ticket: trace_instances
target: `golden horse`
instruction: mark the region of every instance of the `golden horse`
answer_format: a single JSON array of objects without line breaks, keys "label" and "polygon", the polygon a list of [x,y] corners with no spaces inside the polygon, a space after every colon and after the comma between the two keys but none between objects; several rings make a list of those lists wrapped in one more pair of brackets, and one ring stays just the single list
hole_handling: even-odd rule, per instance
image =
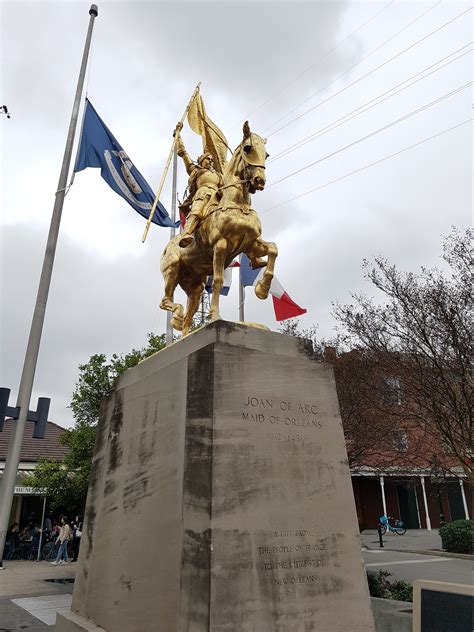
[{"label": "golden horse", "polygon": [[[267,299],[274,272],[274,266],[278,252],[276,244],[261,239],[261,223],[257,213],[250,207],[250,194],[265,188],[265,161],[267,156],[264,139],[251,132],[247,121],[243,128],[243,140],[234,152],[224,171],[224,184],[211,200],[205,217],[196,231],[194,243],[183,249],[179,245],[179,234],[169,241],[161,258],[161,270],[165,283],[165,293],[159,307],[174,313],[170,324],[185,335],[189,332],[193,317],[199,306],[200,298],[208,276],[213,276],[210,320],[219,320],[219,300],[224,278],[224,269],[240,254],[245,252],[254,268],[265,266],[263,277],[256,285],[255,292],[258,298]],[[174,292],[178,285],[187,293],[187,303],[185,312],[181,304],[174,302]],[[260,259],[266,256],[267,260]]]}]

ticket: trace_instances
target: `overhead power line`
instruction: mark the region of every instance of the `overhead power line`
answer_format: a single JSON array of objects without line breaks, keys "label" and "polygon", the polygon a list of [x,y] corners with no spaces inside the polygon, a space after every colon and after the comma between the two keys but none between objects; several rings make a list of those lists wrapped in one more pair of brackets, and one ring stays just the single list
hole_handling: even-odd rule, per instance
[{"label": "overhead power line", "polygon": [[[355,80],[337,92],[331,95],[322,101],[313,106],[306,111],[289,121],[268,135],[270,137],[284,129],[291,124],[305,116],[319,107],[325,104],[348,89],[352,87],[378,70],[429,38],[448,26],[471,10],[472,12],[472,7],[470,7],[428,34],[390,58],[378,66],[359,78]],[[327,87],[328,84],[309,98],[312,98],[318,94]],[[343,75],[341,75],[334,80],[335,81]],[[288,113],[291,114],[294,110]]]},{"label": "overhead power line", "polygon": [[382,103],[435,73],[460,59],[474,50],[472,48],[462,53],[439,67],[442,62],[463,50],[474,42],[470,42],[446,56],[440,60],[394,86],[390,89],[381,94],[329,124],[307,136],[283,150],[279,153],[271,157],[268,163],[272,163],[289,154],[328,132],[331,131]]},{"label": "overhead power line", "polygon": [[259,212],[260,215],[290,203],[305,196],[331,185],[351,176],[361,172],[371,167],[381,163],[405,152],[441,136],[444,134],[454,130],[472,121],[474,119],[470,118],[462,122],[444,130],[432,136],[426,138],[376,161],[373,162],[333,180],[305,192],[278,204]]},{"label": "overhead power line", "polygon": [[266,129],[273,127],[290,115],[303,105],[325,90],[328,87],[344,76],[372,55],[407,29],[412,25],[423,17],[441,3],[441,0],[438,0],[435,4],[422,13],[406,25],[396,33],[385,40],[375,48],[370,51],[359,59],[347,69],[323,86],[315,93],[305,99],[281,117]]},{"label": "overhead power line", "polygon": [[344,43],[374,20],[382,13],[388,9],[394,2],[394,0],[392,0],[379,10],[369,19],[341,40],[333,47],[331,49],[315,60],[295,77],[275,92],[245,117],[248,119],[286,90],[290,86],[292,85],[313,68],[328,57]]},{"label": "overhead power line", "polygon": [[300,173],[305,170],[330,158],[388,129],[429,108],[443,101],[473,85],[472,81],[459,87],[454,90],[439,97],[433,101],[418,108],[382,127],[368,134],[363,137],[352,142],[327,155],[320,158],[272,183],[266,187],[268,189]]}]

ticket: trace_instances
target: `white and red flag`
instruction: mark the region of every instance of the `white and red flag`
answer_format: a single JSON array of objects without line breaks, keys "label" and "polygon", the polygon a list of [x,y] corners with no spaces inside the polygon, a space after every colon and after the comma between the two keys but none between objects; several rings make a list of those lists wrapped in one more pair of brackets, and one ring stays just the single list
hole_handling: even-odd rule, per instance
[{"label": "white and red flag", "polygon": [[[240,265],[238,261],[234,260],[224,271],[224,281],[223,286],[220,292],[221,295],[227,296],[230,290],[232,282],[232,270]],[[208,293],[212,293],[213,276],[212,275],[207,278],[205,289]]]},{"label": "white and red flag", "polygon": [[[270,293],[272,296],[276,320],[280,321],[284,320],[305,314],[307,310],[301,307],[294,302],[275,276],[271,282]],[[248,258],[244,253],[241,257],[240,268],[241,281],[243,286],[255,286],[263,276],[264,272],[264,268],[252,269]]]}]

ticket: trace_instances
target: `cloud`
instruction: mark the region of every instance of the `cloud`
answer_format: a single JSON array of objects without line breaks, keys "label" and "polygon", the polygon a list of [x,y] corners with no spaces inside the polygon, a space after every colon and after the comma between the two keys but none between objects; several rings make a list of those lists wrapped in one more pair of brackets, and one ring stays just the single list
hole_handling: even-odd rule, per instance
[{"label": "cloud", "polygon": [[[50,418],[63,424],[71,422],[71,414],[66,410],[78,373],[78,365],[87,361],[92,354],[99,353],[107,354],[127,352],[146,343],[146,335],[156,323],[163,332],[164,317],[157,320],[160,276],[154,263],[156,254],[145,248],[139,257],[134,258],[102,256],[97,250],[87,248],[62,234],[59,241],[44,326],[32,402],[34,408],[37,396],[52,397]],[[36,294],[46,235],[43,229],[32,226],[24,226],[20,233],[16,226],[4,226],[2,230],[2,281],[1,286],[2,308],[1,335],[2,361],[1,369],[2,385],[12,388],[12,402],[16,396]]]},{"label": "cloud", "polygon": [[[267,149],[272,156],[326,126],[470,41],[470,16],[458,20],[408,53],[402,51],[465,9],[464,3],[441,3],[410,27],[411,21],[425,10],[424,3],[387,3],[386,9],[373,3],[349,2],[137,2],[107,2],[100,4],[86,84],[88,95],[98,112],[151,185],[157,188],[171,144],[171,134],[199,80],[208,112],[234,147],[241,141],[242,122],[249,118],[252,130],[268,138]],[[266,167],[268,185],[294,171],[303,171],[253,197],[253,207],[260,211],[285,203],[261,215],[264,239],[276,242],[280,250],[275,273],[294,300],[309,310],[301,320],[303,327],[318,322],[322,336],[332,335],[331,300],[348,301],[352,291],[368,291],[359,268],[363,258],[381,253],[405,271],[438,264],[442,235],[449,232],[451,224],[470,225],[472,165],[471,142],[467,125],[309,195],[301,195],[471,117],[470,91],[465,91],[310,168],[302,168],[470,81],[470,56],[466,56],[385,102]],[[1,384],[12,388],[14,398],[18,386],[88,21],[88,4],[64,3],[2,3],[1,31],[3,71],[2,96],[12,113],[12,119],[1,118],[2,236]],[[145,245],[141,243],[144,221],[108,188],[97,169],[80,172],[66,198],[33,395],[52,396],[51,419],[63,424],[72,423],[67,407],[77,376],[77,367],[95,353],[126,352],[145,343],[147,331],[164,332],[166,317],[158,308],[162,285],[158,261],[170,233],[153,226]],[[247,288],[246,319],[276,327],[271,300],[259,301]],[[237,284],[222,305],[222,317],[238,320]],[[182,137],[193,158],[202,151],[200,140],[185,126]],[[350,88],[344,88],[399,52],[399,57]],[[181,164],[178,171],[178,193],[182,199],[188,178]],[[277,133],[277,121],[287,122],[311,108],[315,109]],[[161,197],[166,207],[170,205],[170,176]]]}]

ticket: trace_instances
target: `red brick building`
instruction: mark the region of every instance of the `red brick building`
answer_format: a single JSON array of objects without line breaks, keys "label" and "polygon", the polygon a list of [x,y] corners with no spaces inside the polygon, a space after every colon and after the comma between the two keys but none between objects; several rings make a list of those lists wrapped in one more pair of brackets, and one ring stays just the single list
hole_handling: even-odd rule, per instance
[{"label": "red brick building", "polygon": [[361,529],[376,527],[380,516],[384,514],[402,519],[407,528],[437,529],[443,521],[449,522],[472,516],[472,493],[467,484],[464,470],[428,425],[413,420],[412,410],[397,378],[381,374],[376,362],[354,351],[337,356],[333,348],[327,347],[325,359],[333,364],[334,368],[359,523]]},{"label": "red brick building", "polygon": [[472,517],[472,497],[462,475],[447,475],[442,478],[433,477],[431,471],[413,467],[408,469],[399,468],[375,469],[368,468],[351,471],[352,481],[359,524],[361,528],[375,528],[381,515],[385,514],[402,520],[407,528],[416,529],[426,529],[439,528],[442,519],[447,522]]}]

